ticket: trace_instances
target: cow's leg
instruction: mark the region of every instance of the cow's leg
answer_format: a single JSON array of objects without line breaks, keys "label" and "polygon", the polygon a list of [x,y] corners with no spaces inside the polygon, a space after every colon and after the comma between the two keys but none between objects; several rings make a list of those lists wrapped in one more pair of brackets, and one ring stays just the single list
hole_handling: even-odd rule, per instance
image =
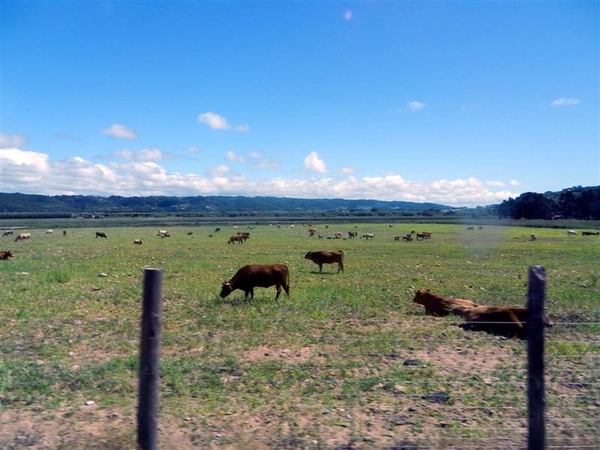
[{"label": "cow's leg", "polygon": [[322,268],[323,264],[319,264],[319,273],[322,273]]},{"label": "cow's leg", "polygon": [[279,297],[281,292],[281,285],[277,284],[276,287],[276,295],[275,299],[276,301]]},{"label": "cow's leg", "polygon": [[344,270],[343,262],[341,260],[338,264],[338,274],[341,270],[342,273]]}]

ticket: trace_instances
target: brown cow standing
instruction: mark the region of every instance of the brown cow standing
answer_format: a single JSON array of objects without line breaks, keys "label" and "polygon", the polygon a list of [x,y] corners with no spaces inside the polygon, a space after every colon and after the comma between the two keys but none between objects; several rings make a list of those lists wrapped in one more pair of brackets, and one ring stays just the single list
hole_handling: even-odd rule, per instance
[{"label": "brown cow standing", "polygon": [[320,251],[310,252],[306,253],[305,258],[310,260],[319,266],[319,273],[322,273],[322,268],[323,264],[329,264],[338,263],[338,273],[344,271],[343,258],[344,260],[344,253],[341,249],[337,251]]},{"label": "brown cow standing", "polygon": [[243,244],[245,240],[244,236],[238,234],[238,235],[231,235],[227,242],[229,244],[237,242],[240,244]]},{"label": "brown cow standing", "polygon": [[[516,336],[522,339],[526,339],[527,308],[519,307],[503,307],[479,306],[465,312],[464,317],[465,323],[461,325],[464,330],[484,331],[494,334],[509,337]],[[542,318],[545,327],[552,327],[553,324],[545,313]]]},{"label": "brown cow standing", "polygon": [[467,311],[478,306],[477,304],[469,300],[461,299],[456,299],[434,294],[424,289],[420,289],[415,292],[415,296],[413,302],[424,306],[426,314],[437,316],[445,316],[452,314],[464,316]]},{"label": "brown cow standing", "polygon": [[253,299],[255,287],[262,287],[266,288],[275,285],[277,293],[275,299],[279,299],[282,287],[289,298],[289,270],[287,265],[279,264],[272,265],[248,265],[244,266],[237,271],[233,278],[223,283],[220,295],[223,299],[235,290],[239,289],[245,292],[246,301],[249,293]]},{"label": "brown cow standing", "polygon": [[107,235],[103,232],[96,232],[96,238],[107,238]]}]

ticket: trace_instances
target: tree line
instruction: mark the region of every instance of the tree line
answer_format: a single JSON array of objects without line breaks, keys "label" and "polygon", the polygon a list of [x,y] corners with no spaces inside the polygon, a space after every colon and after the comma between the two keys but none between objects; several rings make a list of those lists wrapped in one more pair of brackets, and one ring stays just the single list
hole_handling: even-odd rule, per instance
[{"label": "tree line", "polygon": [[530,192],[524,193],[515,199],[509,198],[496,207],[496,212],[500,218],[539,220],[566,219],[589,220],[600,220],[600,186],[590,187],[583,187],[579,186],[563,190],[559,192],[536,193]]}]

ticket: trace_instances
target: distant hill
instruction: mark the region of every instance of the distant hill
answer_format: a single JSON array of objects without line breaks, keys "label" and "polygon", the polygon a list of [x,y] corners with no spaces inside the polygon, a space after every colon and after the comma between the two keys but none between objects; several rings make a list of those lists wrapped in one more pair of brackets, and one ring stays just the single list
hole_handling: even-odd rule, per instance
[{"label": "distant hill", "polygon": [[391,211],[406,211],[421,212],[431,210],[450,210],[455,208],[441,204],[398,201],[328,199],[308,199],[273,197],[213,196],[176,197],[166,196],[131,197],[113,196],[105,197],[97,196],[65,195],[53,196],[12,193],[0,193],[0,214],[19,213],[72,214],[148,213],[218,213],[222,214],[237,213],[288,213],[346,211],[354,212],[380,210]]}]

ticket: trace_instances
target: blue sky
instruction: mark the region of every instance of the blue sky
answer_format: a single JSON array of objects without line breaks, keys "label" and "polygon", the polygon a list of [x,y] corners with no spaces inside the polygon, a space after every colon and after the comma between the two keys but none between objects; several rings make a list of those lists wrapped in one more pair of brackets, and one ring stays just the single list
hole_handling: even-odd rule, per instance
[{"label": "blue sky", "polygon": [[556,191],[573,186],[600,186],[600,2],[410,2],[400,1],[332,2],[238,1],[221,2],[97,1],[93,2],[39,1],[3,1],[0,5],[1,84],[0,129],[0,191],[54,195],[63,194],[140,196],[153,195],[230,195],[400,200],[470,206],[495,204],[524,192]]}]

